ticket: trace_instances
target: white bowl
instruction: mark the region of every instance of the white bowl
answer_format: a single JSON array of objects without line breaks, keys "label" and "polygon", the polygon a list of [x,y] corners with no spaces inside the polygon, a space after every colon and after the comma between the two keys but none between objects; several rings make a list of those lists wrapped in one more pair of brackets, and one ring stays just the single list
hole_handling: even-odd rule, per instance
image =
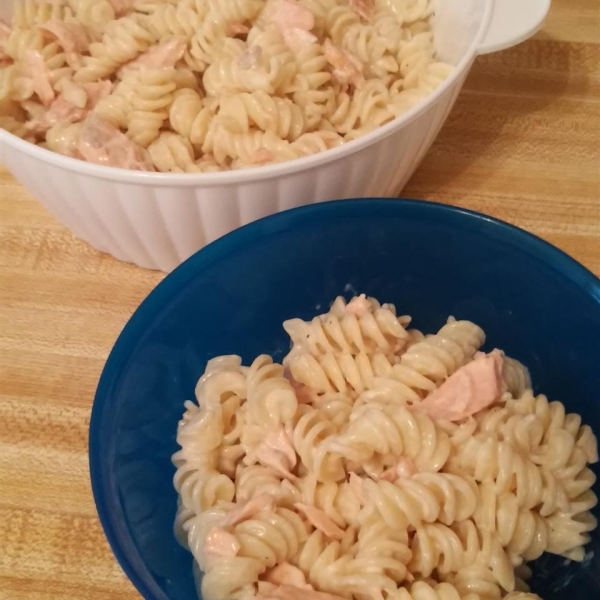
[{"label": "white bowl", "polygon": [[[99,166],[62,156],[31,144],[0,129],[0,144],[2,160],[13,175],[45,208],[78,237],[119,259],[147,268],[170,271],[203,246],[238,227],[275,212],[307,204],[342,198],[397,195],[424,157],[447,117],[477,55],[504,49],[525,40],[537,30],[548,12],[551,0],[436,0],[434,30],[439,56],[456,67],[450,78],[420,105],[388,124],[362,138],[326,152],[281,164],[231,172],[199,174],[168,174],[139,172]],[[10,17],[8,2],[0,6],[0,17]]]}]

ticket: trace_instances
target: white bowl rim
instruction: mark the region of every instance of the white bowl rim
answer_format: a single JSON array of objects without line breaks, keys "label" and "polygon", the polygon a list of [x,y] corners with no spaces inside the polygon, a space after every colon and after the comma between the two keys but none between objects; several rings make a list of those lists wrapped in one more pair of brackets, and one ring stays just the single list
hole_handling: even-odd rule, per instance
[{"label": "white bowl rim", "polygon": [[488,31],[492,17],[494,1],[490,1],[485,4],[485,9],[477,35],[466,53],[455,67],[451,75],[437,89],[421,102],[407,112],[385,125],[364,136],[346,143],[341,146],[301,158],[275,164],[237,170],[206,173],[163,173],[131,170],[94,164],[62,155],[26,141],[0,128],[0,152],[4,143],[30,156],[41,161],[78,174],[129,184],[164,187],[219,187],[234,184],[255,182],[297,173],[326,164],[357,152],[389,136],[415,119],[437,102],[439,98],[452,88],[468,68],[478,53],[478,48]]}]

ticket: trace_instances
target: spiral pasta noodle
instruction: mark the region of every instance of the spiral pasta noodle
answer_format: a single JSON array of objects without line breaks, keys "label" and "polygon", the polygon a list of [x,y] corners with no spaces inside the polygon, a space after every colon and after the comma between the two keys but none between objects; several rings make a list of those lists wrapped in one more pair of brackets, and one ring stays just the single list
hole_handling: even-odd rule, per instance
[{"label": "spiral pasta noodle", "polygon": [[313,43],[299,51],[297,58],[298,68],[292,84],[294,91],[292,95],[294,103],[300,107],[305,117],[307,128],[325,128],[325,122],[332,132],[337,133],[334,126],[327,121],[323,121],[325,115],[331,112],[338,91],[331,85],[332,75],[327,69],[328,63],[320,44]]},{"label": "spiral pasta noodle", "polygon": [[248,133],[251,127],[255,126],[262,131],[270,131],[282,139],[293,141],[301,135],[305,128],[305,122],[303,114],[296,104],[288,99],[273,97],[265,92],[257,91],[250,93],[241,93],[226,99],[222,101],[219,114],[219,120],[229,129],[238,133]]},{"label": "spiral pasta noodle", "polygon": [[205,106],[199,94],[193,90],[185,88],[174,93],[173,100],[169,110],[169,122],[174,131],[190,141],[191,144],[201,146],[205,141],[210,122],[214,115],[213,111],[209,106]]},{"label": "spiral pasta noodle", "polygon": [[205,412],[198,409],[193,416],[186,422],[181,423],[177,437],[182,449],[173,456],[173,462],[177,469],[174,478],[174,485],[180,496],[182,505],[196,514],[200,513],[215,505],[219,501],[229,501],[234,498],[235,487],[230,478],[216,471],[216,451],[222,439],[222,420],[218,412]]},{"label": "spiral pasta noodle", "polygon": [[488,577],[493,579],[506,591],[513,591],[516,584],[516,579],[513,566],[507,553],[503,548],[497,535],[490,531],[478,529],[472,518],[467,520],[455,523],[451,527],[461,541],[461,546],[464,552],[463,562],[461,570],[476,566],[480,567],[480,572],[490,571]]},{"label": "spiral pasta noodle", "polygon": [[335,426],[318,409],[307,409],[294,426],[293,439],[295,448],[302,462],[309,470],[314,472],[319,482],[338,481],[343,478],[344,472],[341,459],[326,448],[336,430]]},{"label": "spiral pasta noodle", "polygon": [[316,358],[307,352],[293,357],[289,361],[290,372],[295,380],[307,386],[319,394],[325,394],[329,392],[338,392],[346,394],[358,394],[373,388],[376,377],[386,375],[392,372],[393,368],[388,357],[382,354],[371,354],[361,353],[353,356],[349,353],[328,353]]},{"label": "spiral pasta noodle", "polygon": [[13,19],[16,26],[26,29],[41,25],[51,20],[62,20],[65,15],[65,7],[62,2],[58,2],[51,0],[23,0],[15,5],[15,13]]},{"label": "spiral pasta noodle", "polygon": [[[20,61],[24,59],[28,51],[34,51],[41,52],[46,44],[44,37],[41,31],[37,29],[21,29],[17,27],[11,31],[4,45],[4,52],[15,61]],[[19,69],[20,65],[16,62],[16,64],[11,65],[7,68]]]},{"label": "spiral pasta noodle", "polygon": [[366,25],[362,23],[356,23],[351,25],[346,29],[341,42],[341,46],[350,52],[368,66],[367,74],[379,79],[386,80],[387,77],[398,72],[399,68],[398,61],[389,51],[390,44],[388,40],[380,34],[375,25]]},{"label": "spiral pasta noodle", "polygon": [[475,435],[457,450],[457,466],[470,473],[478,481],[494,480],[497,492],[514,491],[520,506],[531,508],[541,504],[541,512],[546,516],[557,510],[568,508],[568,499],[563,485],[550,471],[540,468],[514,448],[510,442],[500,441],[494,436]]},{"label": "spiral pasta noodle", "polygon": [[283,375],[283,367],[273,362],[270,356],[263,355],[254,360],[247,373],[248,397],[246,405],[247,411],[247,417],[250,422],[259,423],[272,430],[292,421],[298,407],[296,396],[290,383]]},{"label": "spiral pasta noodle", "polygon": [[113,7],[109,0],[71,0],[71,6],[76,20],[84,26],[95,38],[100,39],[102,35],[103,28],[109,23],[115,19],[116,15]]},{"label": "spiral pasta noodle", "polygon": [[79,123],[65,123],[59,122],[50,128],[46,134],[46,142],[49,149],[67,156],[76,156],[78,153],[77,145],[80,132],[82,125]]},{"label": "spiral pasta noodle", "polygon": [[394,307],[388,305],[382,306],[365,299],[370,305],[362,311],[348,310],[345,302],[341,298],[335,302],[329,313],[316,317],[309,322],[305,322],[300,319],[290,319],[282,324],[293,344],[292,351],[288,357],[292,357],[295,351],[306,351],[315,356],[330,352],[334,353],[343,352],[354,354],[378,351],[385,354],[392,354],[403,346],[408,336],[401,319],[396,316]]},{"label": "spiral pasta noodle", "polygon": [[377,455],[405,456],[413,460],[420,470],[436,472],[442,468],[450,455],[451,445],[447,434],[436,426],[428,416],[420,412],[412,413],[404,407],[394,406],[377,407],[366,404],[361,406],[358,414],[352,414],[348,429],[331,439],[328,444],[329,449],[349,460],[360,463],[368,461]]},{"label": "spiral pasta noodle", "polygon": [[164,172],[192,172],[196,169],[193,158],[194,152],[191,143],[186,139],[172,132],[162,132],[148,145],[148,151],[153,162]]},{"label": "spiral pasta noodle", "polygon": [[287,160],[293,153],[288,142],[271,132],[254,131],[248,134],[233,133],[221,125],[217,120],[213,120],[208,129],[203,147],[203,151],[213,155],[217,163],[222,165],[258,163],[262,161]]},{"label": "spiral pasta noodle", "polygon": [[271,468],[256,464],[249,466],[240,468],[235,478],[236,494],[236,498],[241,501],[246,502],[262,494],[266,494],[281,501],[284,504],[292,504],[300,501],[303,497],[301,493],[296,486],[285,480]]},{"label": "spiral pasta noodle", "polygon": [[237,57],[244,51],[245,47],[241,40],[227,36],[227,28],[225,23],[207,18],[202,23],[196,30],[191,39],[189,54],[187,61],[190,66],[200,73],[204,72],[208,65],[212,64],[219,59]]},{"label": "spiral pasta noodle", "polygon": [[216,60],[209,65],[203,77],[203,83],[208,95],[218,96],[243,92],[262,91],[272,94],[275,92],[279,66],[276,61],[263,62],[260,69],[248,69],[241,63],[242,55],[224,56]]},{"label": "spiral pasta noodle", "polygon": [[128,127],[133,109],[132,99],[134,95],[134,90],[137,83],[137,78],[131,77],[123,81],[119,82],[112,93],[106,97],[99,100],[92,112],[100,117],[115,127],[125,129]]},{"label": "spiral pasta noodle", "polygon": [[207,5],[209,9],[209,13],[208,20],[211,20],[211,14],[213,20],[228,23],[242,23],[252,20],[261,11],[263,3],[259,0],[231,0],[227,2],[222,2],[218,0],[207,0]]},{"label": "spiral pasta noodle", "polygon": [[135,58],[143,52],[147,50],[154,40],[153,34],[145,28],[141,18],[134,15],[109,22],[106,28],[101,42],[93,43],[89,46],[90,56],[83,56],[84,66],[76,71],[73,77],[76,82],[89,82],[103,79],[110,76],[122,65]]},{"label": "spiral pasta noodle", "polygon": [[542,425],[545,439],[548,440],[552,432],[558,430],[564,430],[575,438],[576,447],[581,448],[585,455],[587,462],[596,462],[598,458],[598,452],[597,441],[590,427],[586,425],[581,425],[581,417],[575,413],[567,414],[564,405],[556,401],[550,403],[545,395],[534,396],[529,389],[513,399],[508,399],[507,406],[515,413],[535,415],[540,421]]},{"label": "spiral pasta noodle", "polygon": [[432,600],[460,600],[469,597],[460,593],[458,589],[451,584],[446,582],[440,583],[435,583],[431,584],[425,581],[417,581],[408,588],[404,587],[400,588],[387,597],[391,600],[419,600],[423,599]]},{"label": "spiral pasta noodle", "polygon": [[335,8],[337,4],[336,0],[300,0],[300,3],[308,8],[312,14],[315,20],[315,27],[318,32],[322,34],[326,26],[327,19],[327,15]]},{"label": "spiral pasta noodle", "polygon": [[[343,139],[337,134],[333,132],[322,130],[324,131],[311,132],[305,133],[289,145],[290,150],[294,157],[298,158],[318,153],[338,146],[343,143]],[[284,155],[281,160],[286,160]]]},{"label": "spiral pasta noodle", "polygon": [[281,562],[287,562],[295,557],[308,537],[307,527],[304,521],[295,511],[284,508],[279,508],[274,511],[266,511],[258,513],[253,519],[245,520],[234,527],[233,534],[240,543],[239,556],[261,561],[266,568],[270,568]]},{"label": "spiral pasta noodle", "polygon": [[351,97],[347,94],[343,93],[338,96],[338,101],[334,111],[327,117],[337,130],[344,134],[348,134],[354,131],[360,131],[364,128],[376,128],[391,120],[393,116],[387,107],[389,103],[389,91],[383,82],[376,80],[371,80]]},{"label": "spiral pasta noodle", "polygon": [[209,570],[204,574],[201,587],[202,597],[217,600],[228,600],[233,597],[233,593],[241,591],[245,586],[253,584],[266,569],[263,562],[254,558],[234,556],[215,559]]},{"label": "spiral pasta noodle", "polygon": [[519,502],[513,493],[506,493],[498,496],[491,483],[487,482],[482,486],[481,501],[478,514],[475,518],[477,525],[491,532],[497,532],[499,541],[509,554],[518,556],[527,561],[536,560],[548,547],[548,526],[546,521],[536,510],[529,510],[519,506]]},{"label": "spiral pasta noodle", "polygon": [[297,484],[303,503],[315,506],[326,513],[338,527],[356,526],[362,506],[361,497],[349,482],[338,483],[334,482],[320,483],[314,474],[310,473]]},{"label": "spiral pasta noodle", "polygon": [[[127,134],[133,141],[141,146],[145,147],[158,136],[163,124],[168,117],[170,107],[173,100],[173,93],[177,88],[174,71],[164,70],[148,70],[140,73],[136,82],[136,92],[133,97],[131,114],[127,129]],[[192,155],[189,162],[193,162]]]},{"label": "spiral pasta noodle", "polygon": [[360,18],[349,6],[341,5],[330,9],[327,14],[326,29],[332,41],[337,45],[341,45],[345,36],[351,27],[360,24]]},{"label": "spiral pasta noodle", "polygon": [[423,521],[430,522],[438,521],[446,525],[465,520],[474,514],[479,498],[479,493],[474,481],[468,478],[446,473],[435,473],[420,472],[409,478],[400,478],[393,484],[387,481],[372,482],[367,480],[366,496],[375,503],[385,522],[391,527],[396,527],[399,522],[403,522],[405,529],[408,522],[415,527]]},{"label": "spiral pasta noodle", "polygon": [[[592,489],[596,477],[588,465],[598,460],[596,439],[591,429],[561,404],[532,394],[527,368],[496,349],[486,354],[479,351],[486,338],[483,330],[470,321],[450,319],[437,333],[427,335],[409,327],[411,317],[398,315],[394,306],[360,294],[348,301],[338,296],[327,312],[311,320],[291,319],[284,323],[292,347],[282,365],[262,354],[246,367],[238,356],[222,356],[209,361],[195,388],[197,403],[188,401],[177,429],[178,450],[172,457],[178,502],[174,510],[174,537],[193,554],[199,591],[206,600],[281,600],[306,595],[307,600],[539,600],[525,582],[532,573],[527,565],[547,552],[581,562],[597,522],[592,512],[598,501]],[[218,121],[195,123],[204,109],[216,110],[199,90],[169,88],[171,102],[168,116],[174,131],[162,131],[147,147],[155,162],[170,170],[195,168],[193,144],[209,145],[215,161],[239,159],[239,150],[223,154],[214,129]],[[279,128],[259,133],[273,136],[280,148],[291,151],[310,131],[289,142]],[[64,134],[64,144],[74,144],[68,130],[82,125],[75,123],[52,127],[52,139]],[[422,5],[416,0],[406,7],[405,19]],[[264,115],[249,115],[243,117],[259,126]],[[420,19],[412,21],[418,37]],[[327,0],[306,0],[324,6]]]},{"label": "spiral pasta noodle", "polygon": [[365,594],[372,588],[390,591],[395,589],[396,585],[392,574],[405,572],[405,565],[396,558],[388,558],[387,562],[381,554],[377,558],[378,566],[372,567],[373,557],[369,552],[358,552],[351,546],[346,553],[345,548],[348,543],[348,537],[344,540],[327,543],[322,534],[317,531],[312,534],[304,546],[297,560],[300,569],[307,574],[307,580],[319,589],[334,594]]},{"label": "spiral pasta noodle", "polygon": [[144,25],[154,36],[158,40],[167,40],[173,37],[179,37],[190,39],[194,34],[202,25],[203,19],[206,15],[198,12],[184,3],[176,4],[156,4],[143,20]]}]

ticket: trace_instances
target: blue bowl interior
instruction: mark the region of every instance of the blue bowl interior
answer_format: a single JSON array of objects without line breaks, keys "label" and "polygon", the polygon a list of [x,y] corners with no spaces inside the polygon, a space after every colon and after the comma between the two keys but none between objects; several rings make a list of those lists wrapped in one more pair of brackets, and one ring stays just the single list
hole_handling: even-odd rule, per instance
[{"label": "blue bowl interior", "polygon": [[[476,322],[487,331],[487,348],[499,347],[530,367],[536,390],[565,403],[570,411],[577,411],[600,435],[600,371],[598,367],[600,331],[600,282],[580,265],[544,242],[510,226],[476,214],[432,204],[407,201],[365,200],[316,205],[273,216],[237,231],[199,252],[160,284],[133,316],[116,344],[104,370],[95,401],[90,431],[90,464],[93,489],[101,520],[117,560],[146,599],[192,600],[196,597],[190,555],[177,545],[171,529],[176,507],[170,457],[176,449],[175,433],[184,400],[193,398],[194,386],[211,356],[238,353],[248,362],[263,352],[281,360],[289,345],[280,323],[293,315],[307,318],[326,310],[336,295],[363,292],[396,305],[400,313],[414,315],[413,325],[427,332],[439,329],[449,315]],[[583,565],[564,566],[562,559],[544,556],[539,562],[533,586],[544,598],[600,597],[600,536],[596,530],[590,548],[596,554]]]}]

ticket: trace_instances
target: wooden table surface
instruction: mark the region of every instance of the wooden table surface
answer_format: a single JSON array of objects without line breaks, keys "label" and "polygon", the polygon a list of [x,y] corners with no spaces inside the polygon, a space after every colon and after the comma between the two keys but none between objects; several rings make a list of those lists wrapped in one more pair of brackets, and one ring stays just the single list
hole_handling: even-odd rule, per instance
[{"label": "wooden table surface", "polygon": [[[47,600],[51,599],[126,600],[140,597],[117,565],[107,545],[97,517],[88,480],[87,437],[90,410],[97,380],[114,340],[136,306],[161,279],[163,275],[124,264],[98,252],[73,237],[38,206],[5,171],[0,173],[0,194],[0,599],[5,600]],[[558,246],[600,275],[600,3],[596,0],[554,0],[552,11],[542,31],[535,38],[511,50],[479,59],[443,132],[403,195],[471,208],[517,224]]]}]

